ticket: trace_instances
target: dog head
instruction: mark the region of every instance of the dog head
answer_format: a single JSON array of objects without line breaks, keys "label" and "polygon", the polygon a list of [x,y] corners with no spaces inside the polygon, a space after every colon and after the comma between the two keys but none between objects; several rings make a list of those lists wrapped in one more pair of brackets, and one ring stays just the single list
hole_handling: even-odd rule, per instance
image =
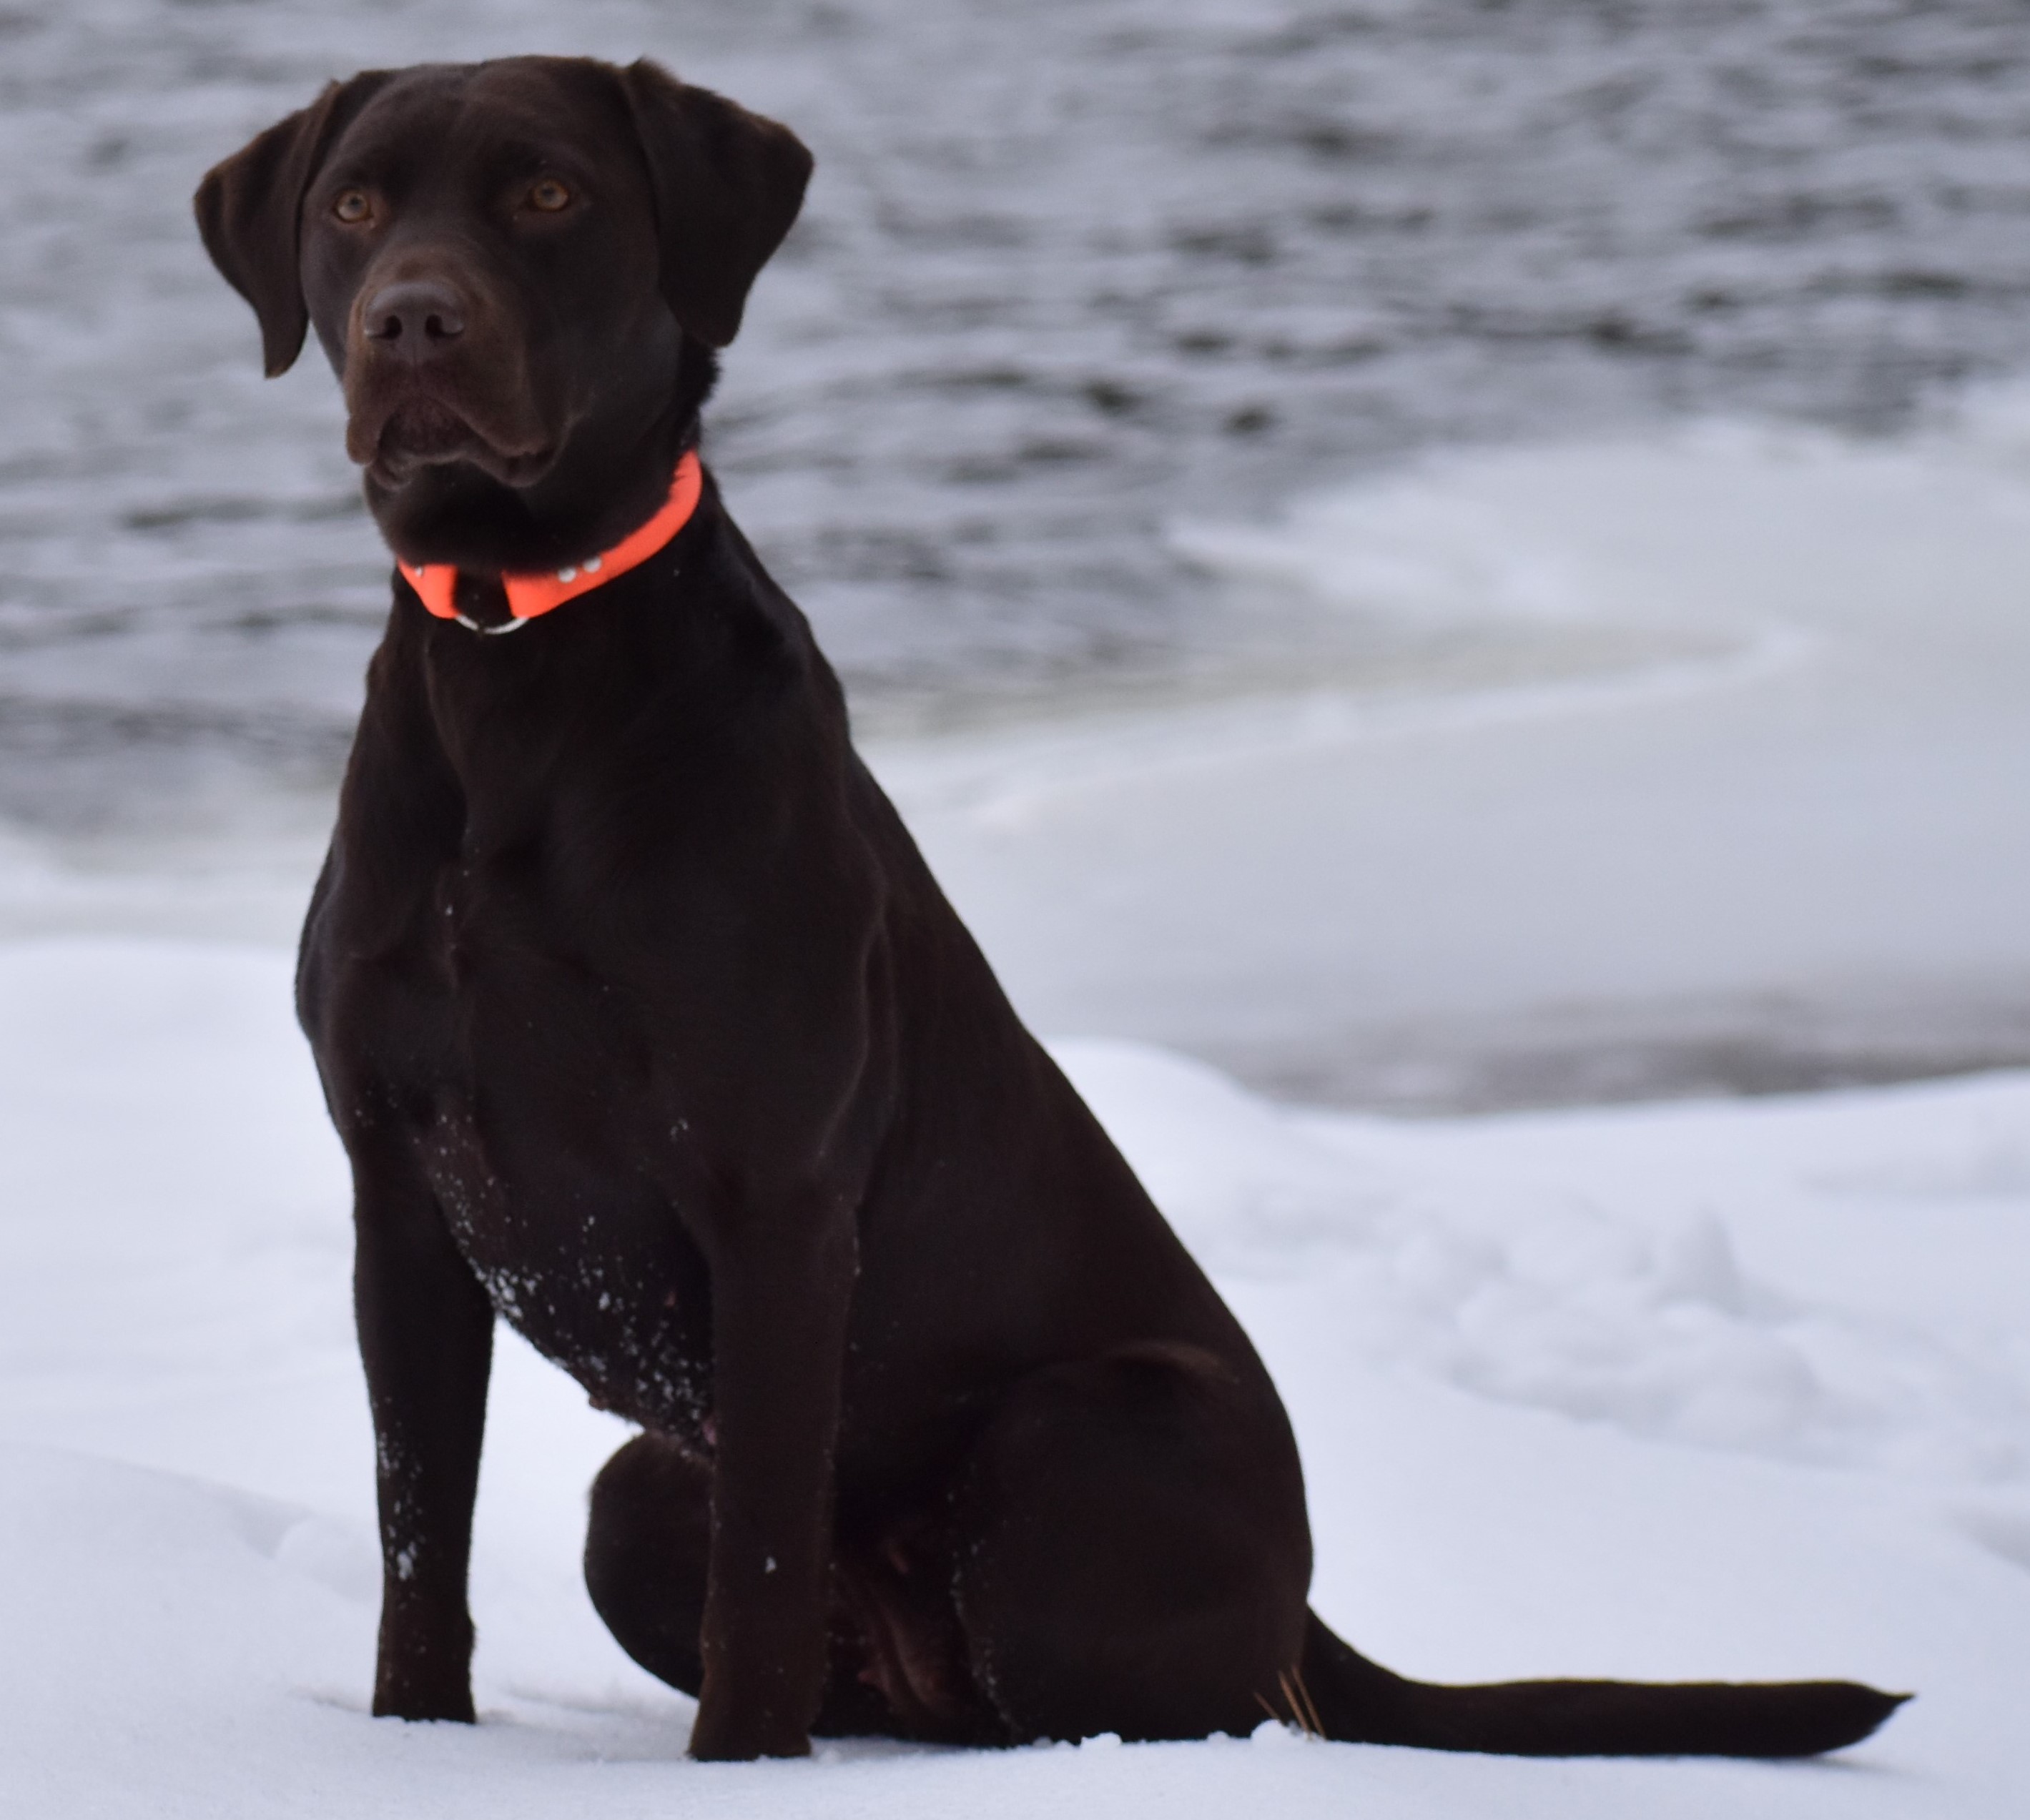
[{"label": "dog head", "polygon": [[368,500],[392,545],[408,560],[536,568],[601,537],[594,519],[659,500],[679,437],[710,382],[712,352],[734,338],[751,283],[794,221],[812,165],[809,153],[787,130],[644,61],[625,69],[582,59],[525,58],[365,73],[337,84],[207,173],[195,200],[201,233],[214,263],[257,312],[270,375],[288,370],[312,326],[345,391],[348,452],[365,470]]}]

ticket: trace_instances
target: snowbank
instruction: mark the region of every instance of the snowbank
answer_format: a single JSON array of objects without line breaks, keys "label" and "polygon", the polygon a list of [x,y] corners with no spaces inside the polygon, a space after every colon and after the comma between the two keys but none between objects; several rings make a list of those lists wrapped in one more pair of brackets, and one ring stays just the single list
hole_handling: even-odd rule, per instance
[{"label": "snowbank", "polygon": [[2018,1310],[2030,1250],[2030,1076],[1756,1104],[1410,1124],[1278,1109],[1198,1064],[1126,1044],[1070,1043],[1061,1055],[1256,1335],[1293,1410],[1312,1487],[1320,1610],[1364,1646],[1410,1672],[1461,1678],[1562,1671],[1679,1677],[1853,1674],[1923,1694],[1879,1738],[1832,1765],[1539,1764],[1256,1740],[982,1755],[838,1746],[810,1763],[718,1769],[682,1759],[690,1703],[637,1672],[604,1635],[575,1580],[584,1486],[624,1432],[517,1343],[498,1362],[474,1558],[478,1729],[400,1727],[366,1718],[377,1591],[368,1429],[349,1329],[345,1174],[288,1011],[287,958],[275,951],[83,938],[0,948],[0,1792],[10,1811],[83,1815],[632,1813],[1027,1813],[1613,1815],[2013,1815],[2029,1783],[2015,1747],[2030,1658],[2030,1370]]}]

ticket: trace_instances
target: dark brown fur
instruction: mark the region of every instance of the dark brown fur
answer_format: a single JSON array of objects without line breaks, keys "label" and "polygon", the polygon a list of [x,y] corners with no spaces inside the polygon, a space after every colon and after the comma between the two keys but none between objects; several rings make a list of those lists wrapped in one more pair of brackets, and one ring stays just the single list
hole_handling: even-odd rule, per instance
[{"label": "dark brown fur", "polygon": [[[470,1719],[466,1566],[494,1320],[504,1316],[604,1406],[642,1426],[596,1483],[585,1569],[596,1606],[636,1659],[701,1701],[691,1748],[715,1759],[801,1753],[813,1729],[987,1744],[1114,1732],[1134,1739],[1246,1732],[1269,1710],[1339,1738],[1522,1752],[1813,1753],[1866,1736],[1895,1699],[1851,1684],[1654,1688],[1586,1683],[1444,1689],[1405,1681],[1356,1655],[1306,1610],[1311,1554],[1297,1453],[1279,1400],[1249,1342],[1067,1082],[1021,1025],[850,743],[842,695],[798,611],[771,582],[708,483],[697,515],[659,558],[507,639],[433,620],[399,581],[302,946],[299,1005],[356,1179],[357,1315],[377,1432],[385,1583],[374,1710],[412,1718]],[[502,573],[550,569],[610,545],[658,504],[757,273],[797,214],[810,160],[790,133],[651,66],[534,58],[357,76],[210,173],[197,198],[206,247],[258,314],[269,371],[286,369],[312,327],[345,386],[351,449],[383,534],[404,559],[462,566],[462,606],[497,622]]]}]

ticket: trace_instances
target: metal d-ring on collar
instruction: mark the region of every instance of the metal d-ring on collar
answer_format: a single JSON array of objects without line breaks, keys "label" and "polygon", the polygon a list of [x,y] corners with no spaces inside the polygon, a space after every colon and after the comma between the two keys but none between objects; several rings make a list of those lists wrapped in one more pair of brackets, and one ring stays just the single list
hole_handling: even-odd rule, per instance
[{"label": "metal d-ring on collar", "polygon": [[481,622],[462,612],[457,612],[452,616],[456,623],[481,636],[499,636],[519,630],[533,623],[532,620],[511,616],[501,623],[490,625]]},{"label": "metal d-ring on collar", "polygon": [[[519,630],[534,622],[532,618],[516,616],[511,612],[510,617],[501,623],[489,625],[476,620],[463,612],[453,612],[455,622],[481,636],[500,636]],[[568,585],[582,575],[597,575],[603,567],[603,559],[596,555],[575,565],[568,565],[555,572],[557,581]]]}]

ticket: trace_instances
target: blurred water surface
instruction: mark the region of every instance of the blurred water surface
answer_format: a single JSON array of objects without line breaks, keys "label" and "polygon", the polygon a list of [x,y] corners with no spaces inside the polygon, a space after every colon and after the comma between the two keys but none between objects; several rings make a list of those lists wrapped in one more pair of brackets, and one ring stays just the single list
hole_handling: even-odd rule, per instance
[{"label": "blurred water surface", "polygon": [[1076,690],[1218,677],[1247,644],[1215,581],[1180,555],[1175,526],[1259,515],[1312,486],[1448,445],[1587,433],[1693,413],[1790,417],[1868,434],[1898,430],[1961,382],[2030,365],[2030,39],[2015,0],[1625,0],[1308,5],[1252,0],[593,0],[559,14],[528,1],[74,0],[0,12],[0,815],[17,827],[106,837],[217,825],[328,785],[386,600],[386,563],[340,448],[336,398],[314,352],[284,381],[261,381],[251,316],[206,265],[187,206],[200,172],[330,78],[361,66],[540,49],[655,57],[794,124],[819,158],[805,217],[760,287],[712,418],[711,451],[745,526],[815,618],[865,721],[892,728],[1031,708]]}]

